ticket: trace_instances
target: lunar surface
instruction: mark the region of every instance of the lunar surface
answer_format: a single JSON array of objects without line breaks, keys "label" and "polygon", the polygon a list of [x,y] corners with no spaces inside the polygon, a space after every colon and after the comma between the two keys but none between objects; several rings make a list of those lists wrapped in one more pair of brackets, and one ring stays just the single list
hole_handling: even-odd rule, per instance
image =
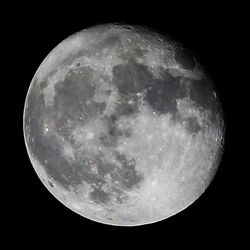
[{"label": "lunar surface", "polygon": [[165,219],[183,210],[195,201],[205,190],[211,182],[219,165],[223,150],[224,132],[223,114],[219,98],[210,77],[205,72],[197,59],[189,55],[181,45],[165,37],[141,27],[108,24],[95,26],[72,35],[58,45],[44,60],[33,77],[25,101],[23,124],[25,143],[31,163],[40,179],[51,193],[63,204],[73,211],[91,220],[106,224],[122,226],[133,226],[151,223]]}]

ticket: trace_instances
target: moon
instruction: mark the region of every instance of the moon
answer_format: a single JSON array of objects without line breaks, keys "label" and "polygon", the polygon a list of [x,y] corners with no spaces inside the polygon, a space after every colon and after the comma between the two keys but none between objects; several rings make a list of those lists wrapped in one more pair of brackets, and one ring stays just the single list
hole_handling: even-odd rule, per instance
[{"label": "moon", "polygon": [[88,28],[70,36],[53,49],[41,64],[35,74],[29,87],[24,106],[23,127],[26,148],[31,162],[39,178],[52,195],[68,208],[86,218],[101,223],[119,226],[136,226],[152,223],[166,219],[180,212],[197,200],[210,184],[218,168],[222,156],[225,129],[221,104],[220,100],[210,76],[206,73],[199,61],[188,53],[186,48],[169,38],[143,27],[106,24]]}]

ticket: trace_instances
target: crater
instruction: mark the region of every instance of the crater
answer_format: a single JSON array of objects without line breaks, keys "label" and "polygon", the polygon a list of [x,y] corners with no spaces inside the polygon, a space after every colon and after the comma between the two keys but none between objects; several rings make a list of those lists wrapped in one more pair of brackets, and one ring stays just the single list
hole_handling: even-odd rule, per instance
[{"label": "crater", "polygon": [[53,189],[54,185],[51,181],[48,180],[49,185],[50,185]]}]

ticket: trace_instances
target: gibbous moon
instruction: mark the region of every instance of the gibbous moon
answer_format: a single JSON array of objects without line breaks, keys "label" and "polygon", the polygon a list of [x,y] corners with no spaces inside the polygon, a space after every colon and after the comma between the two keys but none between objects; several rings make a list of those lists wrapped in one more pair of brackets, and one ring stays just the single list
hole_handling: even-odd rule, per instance
[{"label": "gibbous moon", "polygon": [[24,110],[23,125],[26,148],[32,164],[38,176],[53,196],[70,209],[88,219],[102,223],[120,226],[134,226],[152,223],[168,218],[183,210],[195,201],[207,188],[214,176],[219,165],[223,149],[224,133],[223,115],[218,95],[211,80],[195,57],[190,56],[182,46],[166,37],[141,27],[108,24],[95,26],[72,35],[60,43],[44,60],[33,77],[26,98]]}]

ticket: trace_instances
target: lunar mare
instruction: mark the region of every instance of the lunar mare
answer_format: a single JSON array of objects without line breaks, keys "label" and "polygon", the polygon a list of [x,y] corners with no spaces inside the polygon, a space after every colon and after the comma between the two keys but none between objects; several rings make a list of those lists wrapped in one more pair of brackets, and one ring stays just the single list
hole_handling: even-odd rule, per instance
[{"label": "lunar mare", "polygon": [[194,202],[207,188],[216,172],[222,155],[224,134],[223,114],[218,96],[212,82],[204,72],[195,58],[187,56],[180,45],[167,38],[141,27],[108,24],[96,26],[77,33],[64,40],[45,58],[32,79],[25,102],[23,124],[26,147],[32,164],[39,177],[50,192],[61,202],[76,213],[95,221],[112,225],[131,226],[146,224],[165,219],[181,211]]}]

